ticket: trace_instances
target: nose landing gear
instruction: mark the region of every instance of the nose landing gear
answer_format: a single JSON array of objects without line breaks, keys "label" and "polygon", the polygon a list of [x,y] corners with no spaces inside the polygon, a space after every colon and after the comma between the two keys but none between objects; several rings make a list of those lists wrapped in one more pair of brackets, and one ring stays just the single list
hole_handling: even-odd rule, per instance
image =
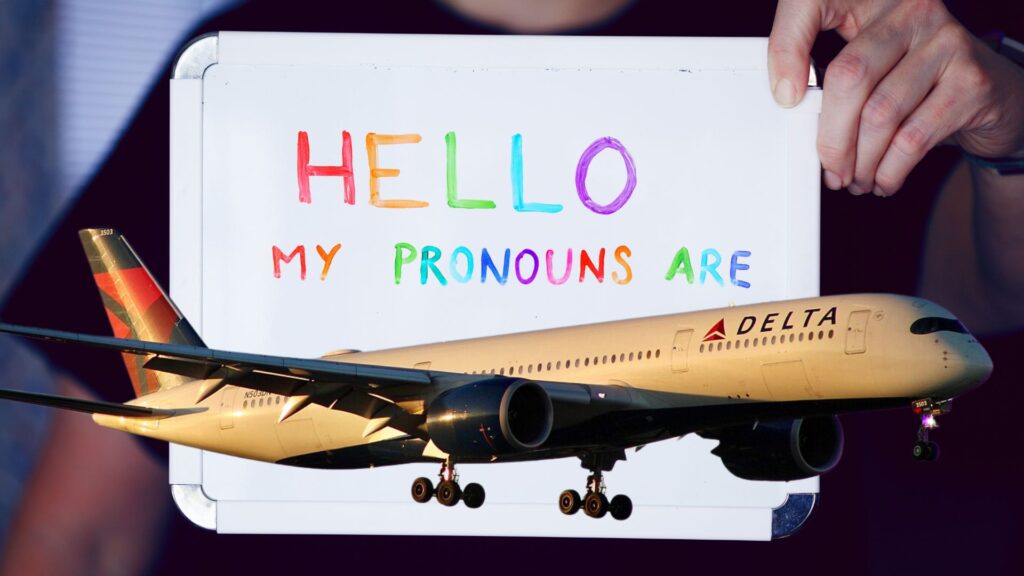
[{"label": "nose landing gear", "polygon": [[625,495],[617,495],[609,501],[605,494],[606,488],[603,476],[603,471],[609,471],[613,468],[615,461],[625,459],[624,451],[616,453],[587,454],[580,456],[582,466],[589,469],[591,473],[587,479],[587,488],[586,495],[582,498],[576,490],[569,489],[562,492],[559,498],[559,510],[565,515],[573,515],[582,508],[587,516],[594,518],[601,518],[610,513],[612,517],[618,520],[625,520],[631,515],[633,506],[630,498]]},{"label": "nose landing gear", "polygon": [[483,505],[486,496],[485,489],[478,483],[469,483],[464,489],[460,487],[454,462],[446,462],[441,464],[441,470],[439,474],[439,482],[436,489],[430,479],[425,477],[418,478],[413,482],[411,493],[415,502],[425,503],[435,497],[440,504],[450,507],[455,506],[461,501],[469,508],[474,509]]},{"label": "nose landing gear", "polygon": [[913,458],[918,461],[935,461],[939,456],[939,449],[938,444],[929,440],[929,431],[938,427],[938,416],[948,413],[952,410],[952,400],[943,400],[935,401],[931,399],[924,399],[913,402],[913,412],[921,417],[921,423],[917,435],[917,440],[914,444],[912,452]]}]

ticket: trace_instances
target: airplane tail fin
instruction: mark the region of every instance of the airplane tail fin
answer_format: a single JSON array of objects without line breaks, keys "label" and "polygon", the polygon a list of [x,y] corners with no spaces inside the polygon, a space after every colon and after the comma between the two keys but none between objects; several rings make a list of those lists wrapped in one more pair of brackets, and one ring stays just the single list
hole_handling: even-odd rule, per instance
[{"label": "airplane tail fin", "polygon": [[[180,344],[205,347],[204,343],[189,323],[158,284],[122,235],[114,229],[86,229],[78,232],[115,337],[159,343]],[[123,358],[137,397],[175,386],[185,381],[182,377],[145,369],[145,364],[152,356],[124,352]]]}]

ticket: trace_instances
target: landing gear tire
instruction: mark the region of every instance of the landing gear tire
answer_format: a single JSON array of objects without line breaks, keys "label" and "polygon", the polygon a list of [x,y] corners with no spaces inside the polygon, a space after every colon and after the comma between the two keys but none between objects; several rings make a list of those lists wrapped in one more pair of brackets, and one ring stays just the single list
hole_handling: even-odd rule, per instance
[{"label": "landing gear tire", "polygon": [[430,479],[425,477],[420,477],[413,482],[411,491],[414,501],[421,503],[427,503],[434,495],[434,486]]},{"label": "landing gear tire", "polygon": [[462,491],[457,483],[451,480],[447,480],[442,482],[438,485],[436,493],[438,502],[443,505],[450,507],[455,506],[460,500],[462,496]]},{"label": "landing gear tire", "polygon": [[485,497],[485,491],[481,484],[475,483],[469,483],[462,492],[462,500],[468,508],[475,509],[480,507],[484,503]]},{"label": "landing gear tire", "polygon": [[940,453],[938,444],[929,440],[929,432],[938,427],[938,417],[951,412],[952,408],[952,400],[934,400],[929,398],[913,401],[913,412],[921,417],[921,421],[917,436],[917,440],[913,447],[912,456],[917,461],[934,461],[938,459]]},{"label": "landing gear tire", "polygon": [[593,518],[602,518],[608,513],[609,503],[607,498],[603,493],[592,492],[585,497],[584,504],[584,510],[587,515]]},{"label": "landing gear tire", "polygon": [[579,493],[574,490],[570,489],[562,492],[559,498],[559,508],[562,513],[568,515],[573,515],[578,512],[582,505],[582,499]]},{"label": "landing gear tire", "polygon": [[914,444],[912,455],[916,461],[934,461],[938,459],[939,455],[939,447],[935,442],[927,441],[919,441]]},{"label": "landing gear tire", "polygon": [[927,459],[928,449],[926,442],[915,442],[913,446],[912,455],[915,460],[919,461],[923,461]]},{"label": "landing gear tire", "polygon": [[630,517],[633,507],[631,499],[628,496],[619,494],[612,498],[609,505],[609,511],[614,519],[619,520],[625,520]]}]

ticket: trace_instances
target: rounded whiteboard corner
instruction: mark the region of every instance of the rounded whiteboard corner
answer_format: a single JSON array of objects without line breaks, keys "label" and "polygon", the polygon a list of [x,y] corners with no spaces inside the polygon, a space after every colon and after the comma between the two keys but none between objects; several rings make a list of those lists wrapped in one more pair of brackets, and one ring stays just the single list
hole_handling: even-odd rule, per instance
[{"label": "rounded whiteboard corner", "polygon": [[788,495],[786,501],[772,511],[772,529],[771,536],[773,540],[789,537],[798,531],[810,516],[816,503],[817,494],[811,493],[797,493]]},{"label": "rounded whiteboard corner", "polygon": [[186,44],[179,53],[174,62],[173,68],[172,79],[202,79],[207,69],[218,62],[218,56],[219,32],[212,32],[197,37]]},{"label": "rounded whiteboard corner", "polygon": [[172,498],[179,509],[186,518],[198,526],[210,530],[216,530],[216,523],[217,501],[209,498],[199,484],[171,484],[171,490]]}]

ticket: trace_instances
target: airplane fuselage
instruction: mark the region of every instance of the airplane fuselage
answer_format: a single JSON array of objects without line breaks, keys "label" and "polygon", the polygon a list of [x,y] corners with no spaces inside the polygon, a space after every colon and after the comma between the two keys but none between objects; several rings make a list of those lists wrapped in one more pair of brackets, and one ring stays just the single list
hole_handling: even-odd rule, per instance
[{"label": "airplane fuselage", "polygon": [[[615,442],[625,447],[677,436],[714,423],[686,420],[687,408],[719,407],[716,423],[755,418],[769,405],[781,416],[796,417],[816,410],[826,413],[870,407],[904,405],[921,398],[949,399],[981,383],[992,366],[986,352],[969,333],[946,324],[931,332],[921,319],[952,319],[951,313],[928,301],[910,297],[871,294],[823,297],[743,306],[367,352],[351,352],[324,356],[327,360],[422,369],[466,375],[452,385],[495,377],[521,379],[545,384],[554,398],[607,406],[609,414],[628,404],[632,418],[607,438],[600,438],[608,423],[569,420],[558,432],[562,439],[559,450],[540,449],[508,459],[562,457],[576,444]],[[340,468],[379,464],[444,459],[447,455],[428,442],[387,426],[374,431],[369,418],[312,403],[279,423],[289,397],[228,385],[196,405],[197,392],[204,381],[193,381],[138,398],[128,404],[159,408],[198,405],[208,411],[166,419],[133,419],[97,414],[93,418],[102,425],[181,444],[263,461]],[[429,409],[430,397],[401,406],[414,415]],[[366,451],[372,446],[388,447],[375,456]]]}]

